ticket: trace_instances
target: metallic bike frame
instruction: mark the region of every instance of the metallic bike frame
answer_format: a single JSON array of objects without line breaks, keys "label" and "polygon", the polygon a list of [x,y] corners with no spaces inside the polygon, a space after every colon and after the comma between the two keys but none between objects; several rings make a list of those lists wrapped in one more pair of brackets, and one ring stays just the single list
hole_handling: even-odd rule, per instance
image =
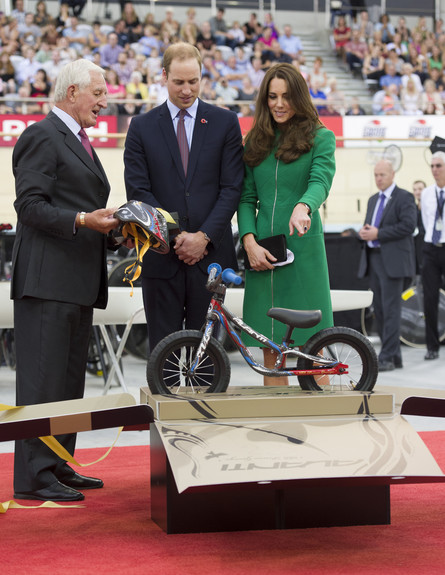
[{"label": "metallic bike frame", "polygon": [[[196,355],[190,368],[191,376],[199,365],[200,365],[216,324],[218,323],[223,326],[232,341],[250,367],[255,371],[263,375],[274,377],[317,375],[344,375],[348,373],[348,366],[337,361],[319,356],[308,355],[295,348],[291,348],[284,342],[280,345],[254,330],[240,319],[229,311],[223,303],[224,294],[217,297],[213,296],[208,310],[202,338],[197,350]],[[242,342],[239,336],[231,326],[235,326],[278,354],[277,360],[273,369],[269,369],[256,361],[250,352]],[[283,368],[285,358],[290,355],[309,359],[325,366],[304,370]]]}]

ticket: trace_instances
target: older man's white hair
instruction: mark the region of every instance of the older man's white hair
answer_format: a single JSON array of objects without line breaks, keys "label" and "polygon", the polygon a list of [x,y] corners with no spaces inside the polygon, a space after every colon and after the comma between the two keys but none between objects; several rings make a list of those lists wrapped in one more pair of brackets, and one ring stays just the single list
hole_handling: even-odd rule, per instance
[{"label": "older man's white hair", "polygon": [[54,100],[56,103],[65,100],[69,86],[73,85],[77,85],[80,90],[84,90],[91,82],[91,72],[98,72],[104,75],[106,71],[89,60],[83,59],[79,59],[65,65],[60,71],[57,77],[54,94]]},{"label": "older man's white hair", "polygon": [[435,151],[437,152],[433,153],[431,158],[432,160],[437,159],[443,164],[445,165],[445,152],[439,151]]}]

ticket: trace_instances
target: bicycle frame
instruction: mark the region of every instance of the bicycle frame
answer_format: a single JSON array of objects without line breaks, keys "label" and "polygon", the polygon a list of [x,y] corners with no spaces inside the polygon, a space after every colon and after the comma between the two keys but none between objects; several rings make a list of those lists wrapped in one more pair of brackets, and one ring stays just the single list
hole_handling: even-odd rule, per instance
[{"label": "bicycle frame", "polygon": [[[276,377],[314,375],[344,375],[348,373],[348,366],[337,361],[319,356],[313,356],[302,353],[298,348],[290,348],[286,340],[281,344],[277,344],[262,334],[258,333],[231,312],[224,304],[226,285],[218,285],[213,294],[207,314],[202,339],[199,345],[190,370],[191,374],[199,366],[209,341],[217,324],[222,325],[248,365],[256,372],[266,376]],[[277,360],[273,369],[267,368],[256,360],[243,343],[233,327],[235,326],[258,341],[265,347],[269,348],[278,354]],[[316,362],[321,366],[303,370],[283,367],[287,356],[293,356],[305,358]]]}]

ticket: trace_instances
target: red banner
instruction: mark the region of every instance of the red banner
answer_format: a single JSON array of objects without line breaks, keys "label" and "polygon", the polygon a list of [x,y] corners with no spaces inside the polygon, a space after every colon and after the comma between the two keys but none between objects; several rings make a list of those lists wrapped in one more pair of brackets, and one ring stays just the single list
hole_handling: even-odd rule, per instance
[{"label": "red banner", "polygon": [[[0,147],[9,147],[14,146],[20,134],[30,125],[43,119],[45,115],[0,115],[0,131],[3,135],[0,138]],[[117,130],[117,118],[114,116],[99,116],[96,126],[86,130],[90,137],[94,137],[93,142],[94,148],[105,147],[117,147],[117,139],[107,137],[108,134],[116,134]]]},{"label": "red banner", "polygon": [[[321,116],[320,119],[325,126],[327,128],[334,132],[336,138],[343,136],[343,117],[339,116]],[[343,140],[337,140],[336,147],[343,147]]]},{"label": "red banner", "polygon": [[[343,136],[343,119],[341,116],[337,117],[328,117],[322,116],[320,119],[327,128],[333,131],[336,137]],[[240,117],[239,120],[240,125],[243,136],[249,131],[253,123],[253,117]],[[343,141],[337,141],[337,147],[343,147]]]},{"label": "red banner", "polygon": [[[87,130],[88,135],[94,138],[92,142],[95,148],[106,147],[117,147],[117,138],[108,138],[107,134],[126,133],[131,117],[125,116],[99,116],[96,126]],[[10,147],[14,146],[20,133],[28,126],[43,119],[45,115],[0,115],[0,132],[7,135],[0,136],[0,147]],[[323,117],[321,119],[324,125],[335,133],[336,137],[343,136],[343,117]],[[239,121],[243,137],[250,129],[253,122],[253,117],[240,117]],[[337,146],[342,147],[344,142],[338,141]]]}]

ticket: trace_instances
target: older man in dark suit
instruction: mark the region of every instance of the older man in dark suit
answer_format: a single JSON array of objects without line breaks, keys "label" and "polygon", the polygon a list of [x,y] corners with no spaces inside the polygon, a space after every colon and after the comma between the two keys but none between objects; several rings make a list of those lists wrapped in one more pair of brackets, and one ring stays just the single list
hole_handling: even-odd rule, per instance
[{"label": "older man in dark suit", "polygon": [[230,222],[239,202],[244,171],[242,159],[242,141],[238,118],[233,112],[204,103],[198,98],[201,78],[201,55],[191,44],[177,43],[168,48],[164,55],[163,74],[168,90],[168,101],[144,115],[133,118],[128,131],[124,155],[127,198],[139,200],[178,214],[181,232],[174,241],[174,249],[166,256],[148,252],[143,259],[142,284],[151,350],[164,336],[181,329],[198,329],[203,325],[211,294],[205,288],[208,264],[216,261],[223,267],[236,267],[236,258]]},{"label": "older man in dark suit", "polygon": [[[105,308],[107,299],[106,234],[119,223],[113,216],[114,209],[105,209],[110,189],[106,175],[84,129],[95,125],[100,110],[107,107],[107,92],[102,69],[87,60],[79,60],[64,66],[58,77],[54,94],[55,106],[45,119],[28,127],[20,137],[13,151],[13,169],[16,185],[17,234],[14,246],[11,296],[14,300],[14,319],[17,365],[17,406],[82,398],[84,390],[86,362],[94,307]],[[14,479],[15,497],[21,499],[71,501],[85,499],[80,490],[102,487],[102,480],[82,476],[75,472],[38,439],[16,442]],[[74,453],[75,435],[66,435],[58,438],[70,455]]]},{"label": "older man in dark suit", "polygon": [[380,160],[374,168],[375,183],[380,191],[369,199],[365,223],[359,234],[364,243],[359,268],[359,277],[369,276],[370,287],[374,294],[373,302],[381,344],[379,356],[379,371],[387,371],[403,367],[400,346],[401,295],[406,281],[415,275],[415,253],[413,235],[417,221],[417,210],[414,197],[411,193],[398,187],[394,182],[394,168],[388,160]]}]

